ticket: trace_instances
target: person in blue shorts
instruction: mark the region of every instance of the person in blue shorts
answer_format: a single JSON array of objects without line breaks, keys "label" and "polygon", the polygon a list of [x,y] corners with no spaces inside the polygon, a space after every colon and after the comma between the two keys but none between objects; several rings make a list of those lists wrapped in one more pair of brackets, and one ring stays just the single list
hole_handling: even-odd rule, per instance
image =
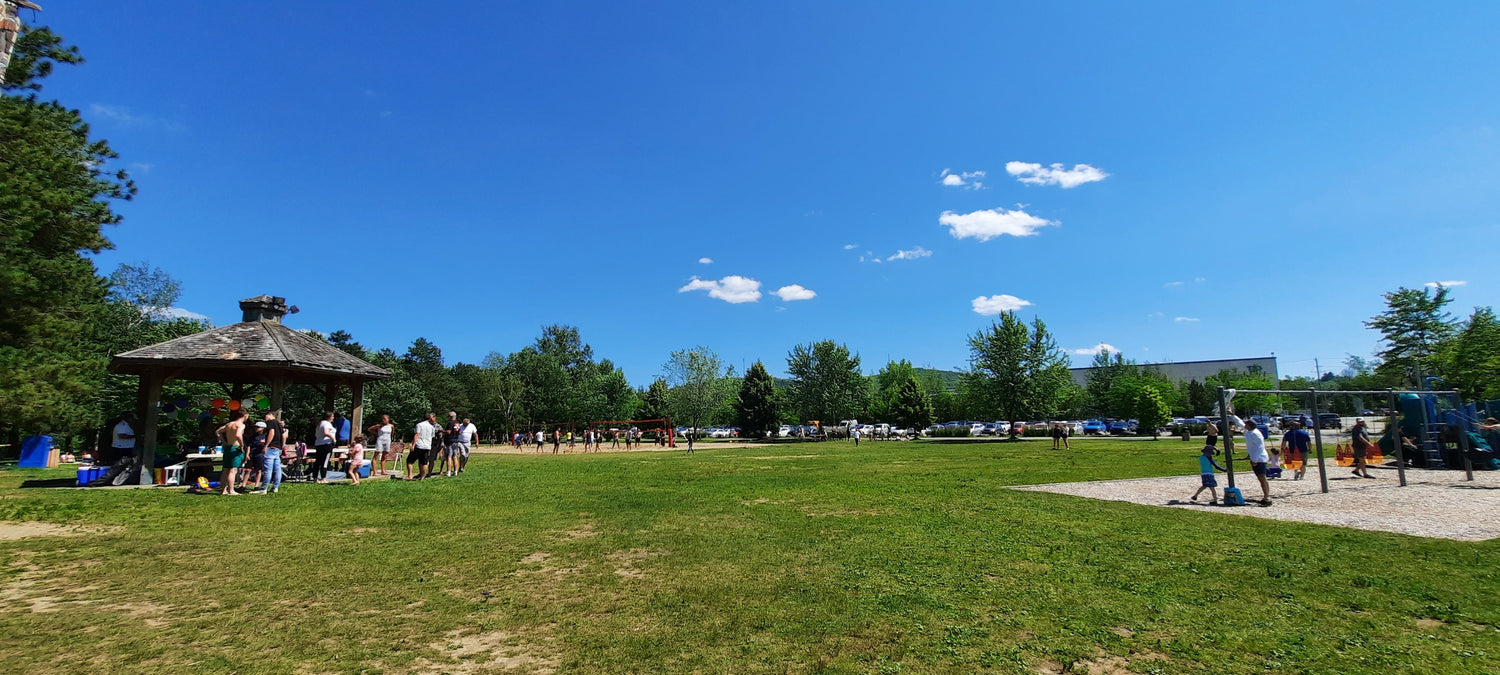
[{"label": "person in blue shorts", "polygon": [[1199,457],[1201,486],[1191,497],[1190,501],[1196,502],[1202,491],[1209,490],[1211,498],[1209,504],[1217,504],[1217,482],[1213,471],[1228,471],[1223,467],[1219,466],[1213,458],[1217,452],[1216,437],[1208,437],[1207,443],[1202,449]]}]

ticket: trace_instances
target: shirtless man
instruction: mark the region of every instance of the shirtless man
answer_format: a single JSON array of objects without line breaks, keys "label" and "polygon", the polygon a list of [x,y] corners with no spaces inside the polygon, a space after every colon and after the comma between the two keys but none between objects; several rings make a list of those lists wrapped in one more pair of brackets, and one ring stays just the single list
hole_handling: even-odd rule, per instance
[{"label": "shirtless man", "polygon": [[234,490],[235,479],[239,468],[243,466],[245,460],[244,445],[244,419],[247,413],[243,409],[233,411],[228,422],[217,430],[216,434],[223,447],[223,470],[220,482],[222,495],[228,496],[243,494]]}]

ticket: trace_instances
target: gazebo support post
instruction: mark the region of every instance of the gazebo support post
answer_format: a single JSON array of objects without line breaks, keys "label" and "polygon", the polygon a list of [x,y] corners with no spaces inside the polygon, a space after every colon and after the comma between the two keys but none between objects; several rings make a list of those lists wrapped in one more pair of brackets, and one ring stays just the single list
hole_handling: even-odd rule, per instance
[{"label": "gazebo support post", "polygon": [[337,388],[337,381],[329,381],[325,388],[325,405],[323,411],[325,415],[331,412],[335,412],[335,403]]},{"label": "gazebo support post", "polygon": [[351,440],[353,435],[363,433],[363,381],[357,379],[350,381],[350,385],[352,400],[351,423]]},{"label": "gazebo support post", "polygon": [[[271,387],[271,399],[270,408],[280,419],[282,416],[282,404],[284,392],[286,384],[284,377],[278,375],[272,378]],[[284,425],[286,420],[282,420]]]},{"label": "gazebo support post", "polygon": [[164,382],[163,373],[159,370],[153,370],[141,376],[138,392],[138,403],[143,409],[139,418],[140,428],[138,432],[140,449],[137,456],[140,469],[138,483],[144,485],[154,484],[154,468],[158,432],[159,402]]}]

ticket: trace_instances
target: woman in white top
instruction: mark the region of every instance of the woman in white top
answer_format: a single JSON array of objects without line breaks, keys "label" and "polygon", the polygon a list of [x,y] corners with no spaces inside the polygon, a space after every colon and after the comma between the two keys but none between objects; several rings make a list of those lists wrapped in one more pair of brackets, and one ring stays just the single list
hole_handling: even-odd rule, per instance
[{"label": "woman in white top", "polygon": [[377,475],[387,475],[384,464],[389,460],[394,461],[391,450],[394,427],[389,415],[382,415],[380,423],[367,429],[367,435],[375,438],[374,449],[374,455],[372,459]]}]

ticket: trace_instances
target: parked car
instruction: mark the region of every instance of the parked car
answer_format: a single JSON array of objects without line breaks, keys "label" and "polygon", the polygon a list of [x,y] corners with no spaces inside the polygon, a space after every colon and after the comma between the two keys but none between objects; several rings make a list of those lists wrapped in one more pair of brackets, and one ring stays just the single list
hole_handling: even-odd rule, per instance
[{"label": "parked car", "polygon": [[1107,430],[1110,435],[1126,435],[1133,432],[1129,421],[1124,420],[1112,420],[1107,425]]},{"label": "parked car", "polygon": [[1319,421],[1319,428],[1326,429],[1343,430],[1343,426],[1341,418],[1337,413],[1322,413],[1318,415]]},{"label": "parked car", "polygon": [[1082,427],[1083,435],[1105,435],[1108,431],[1107,425],[1101,420],[1095,419],[1091,419],[1084,422]]},{"label": "parked car", "polygon": [[777,431],[777,437],[787,437],[790,435],[792,427],[789,425],[780,425]]}]

